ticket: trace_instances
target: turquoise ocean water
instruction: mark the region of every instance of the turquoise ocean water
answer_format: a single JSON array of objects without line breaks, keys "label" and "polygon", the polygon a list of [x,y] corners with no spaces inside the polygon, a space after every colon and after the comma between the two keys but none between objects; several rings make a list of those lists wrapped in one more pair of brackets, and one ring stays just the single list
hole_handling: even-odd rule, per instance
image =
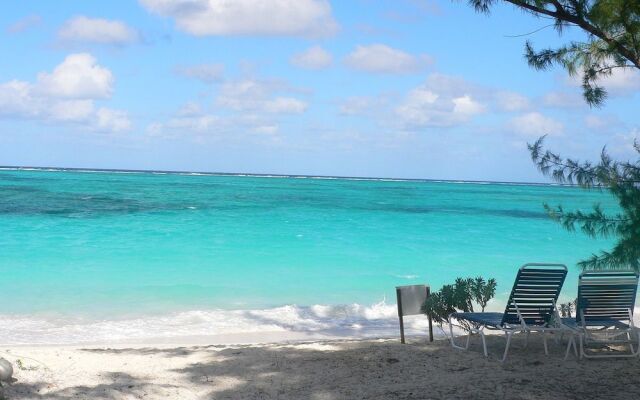
[{"label": "turquoise ocean water", "polygon": [[568,209],[586,209],[596,202],[613,211],[617,205],[607,193],[584,191],[578,188],[547,185],[215,175],[188,173],[132,173],[25,170],[5,169],[0,171],[0,292],[0,343],[66,343],[99,340],[276,331],[326,332],[361,335],[395,332],[395,285],[428,283],[435,289],[459,276],[496,277],[499,285],[494,308],[501,308],[500,298],[509,290],[518,267],[525,262],[558,262],[568,264],[570,273],[563,295],[567,299],[575,295],[578,270],[575,262],[611,245],[608,241],[590,239],[580,233],[568,233],[545,215],[542,203],[562,204]]}]

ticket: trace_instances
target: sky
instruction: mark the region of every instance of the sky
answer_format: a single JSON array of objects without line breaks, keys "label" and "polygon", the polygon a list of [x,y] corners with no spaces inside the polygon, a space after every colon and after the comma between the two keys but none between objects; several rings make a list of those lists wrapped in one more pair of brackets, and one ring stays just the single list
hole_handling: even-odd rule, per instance
[{"label": "sky", "polygon": [[5,3],[0,22],[0,165],[164,170],[507,181],[545,181],[530,160],[526,145],[547,134],[546,145],[562,154],[583,159],[596,159],[604,145],[616,159],[634,159],[633,139],[640,136],[640,72],[623,70],[602,82],[611,95],[604,106],[595,110],[584,104],[577,78],[558,68],[542,72],[529,68],[523,56],[525,43],[528,39],[539,49],[585,38],[578,30],[568,30],[561,38],[549,25],[550,20],[538,19],[505,4],[497,4],[489,15],[478,14],[463,1],[435,0],[374,1],[370,0],[206,0],[26,1]]}]

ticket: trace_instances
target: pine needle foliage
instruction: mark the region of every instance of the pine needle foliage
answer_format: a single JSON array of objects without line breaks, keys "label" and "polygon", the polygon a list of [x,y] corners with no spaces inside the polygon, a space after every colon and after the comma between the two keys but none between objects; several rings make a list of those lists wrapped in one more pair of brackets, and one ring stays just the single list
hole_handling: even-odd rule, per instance
[{"label": "pine needle foliage", "polygon": [[591,107],[601,107],[607,96],[606,89],[599,84],[600,80],[622,69],[640,69],[640,0],[468,0],[469,4],[481,13],[489,13],[492,6],[499,2],[509,3],[522,10],[542,19],[551,19],[553,28],[561,35],[567,28],[577,27],[586,33],[586,41],[572,41],[560,47],[536,50],[529,40],[525,46],[525,58],[530,66],[538,70],[545,70],[555,65],[563,67],[569,74],[580,78],[583,91],[583,97]]},{"label": "pine needle foliage", "polygon": [[[601,252],[579,262],[578,265],[585,270],[622,269],[630,268],[640,272],[640,159],[634,163],[613,161],[604,148],[598,163],[584,162],[564,158],[557,154],[543,148],[544,136],[528,146],[532,160],[543,174],[560,183],[577,184],[586,189],[599,190],[607,190],[618,199],[621,211],[612,215],[605,213],[597,203],[590,212],[579,211],[567,211],[561,206],[551,207],[545,203],[545,208],[550,216],[569,231],[579,230],[592,238],[616,238],[617,242],[611,250]],[[636,142],[633,146],[640,155],[640,145]]]}]

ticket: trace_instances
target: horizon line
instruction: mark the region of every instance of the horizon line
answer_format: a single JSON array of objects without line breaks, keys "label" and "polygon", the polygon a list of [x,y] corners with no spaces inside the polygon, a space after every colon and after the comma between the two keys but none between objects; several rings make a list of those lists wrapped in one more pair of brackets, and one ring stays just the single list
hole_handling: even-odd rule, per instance
[{"label": "horizon line", "polygon": [[433,182],[454,183],[458,182],[469,183],[511,184],[518,185],[555,186],[566,186],[568,187],[579,186],[574,184],[565,184],[548,182],[504,181],[480,180],[450,179],[420,178],[405,178],[361,176],[323,175],[290,174],[270,173],[236,172],[194,171],[184,170],[168,170],[134,169],[98,168],[78,167],[33,166],[0,165],[0,170],[35,170],[47,172],[102,172],[125,173],[142,173],[185,174],[196,174],[214,176],[260,177],[297,178],[307,178],[357,180],[378,180],[420,182]]}]

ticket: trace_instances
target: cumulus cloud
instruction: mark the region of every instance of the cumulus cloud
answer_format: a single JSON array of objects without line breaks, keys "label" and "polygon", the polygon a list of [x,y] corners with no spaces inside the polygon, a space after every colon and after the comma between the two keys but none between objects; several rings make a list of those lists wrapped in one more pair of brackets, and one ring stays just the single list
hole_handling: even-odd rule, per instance
[{"label": "cumulus cloud", "polygon": [[538,112],[530,112],[513,118],[507,124],[508,129],[519,135],[529,137],[538,137],[544,135],[563,135],[564,127],[562,123],[551,118],[545,116]]},{"label": "cumulus cloud", "polygon": [[117,132],[129,130],[131,127],[131,123],[126,112],[121,110],[117,110],[101,107],[96,112],[97,122],[96,120],[95,126],[97,130],[104,131]]},{"label": "cumulus cloud", "polygon": [[588,128],[595,129],[600,129],[606,127],[607,123],[608,122],[604,119],[598,116],[594,115],[587,115],[584,119],[585,124]]},{"label": "cumulus cloud", "polygon": [[376,73],[382,73],[399,74],[410,73],[419,71],[432,62],[431,58],[426,55],[415,56],[398,49],[392,48],[383,44],[374,44],[365,46],[357,46],[345,59],[345,64],[351,68],[361,71]]},{"label": "cumulus cloud", "polygon": [[366,114],[378,106],[381,105],[381,101],[377,98],[372,97],[368,96],[353,96],[345,99],[339,106],[339,113],[343,115],[361,115]]},{"label": "cumulus cloud", "polygon": [[474,88],[462,79],[439,74],[431,74],[425,83],[411,90],[396,108],[395,113],[407,127],[448,127],[468,122],[471,118],[486,111],[486,106],[480,102]]},{"label": "cumulus cloud", "polygon": [[496,94],[496,101],[499,108],[504,111],[510,112],[523,111],[528,110],[531,106],[530,102],[528,98],[520,94],[513,92],[505,91],[501,91]]},{"label": "cumulus cloud", "polygon": [[301,68],[317,70],[327,68],[332,64],[333,58],[330,53],[319,46],[313,46],[303,52],[293,56],[290,61],[294,65]]},{"label": "cumulus cloud", "polygon": [[147,134],[154,136],[175,138],[190,134],[197,138],[209,138],[217,140],[225,138],[230,134],[236,135],[256,135],[263,139],[275,140],[278,135],[280,121],[305,112],[308,107],[306,102],[293,96],[295,92],[286,82],[278,80],[245,78],[245,79],[223,81],[217,89],[217,93],[212,107],[193,102],[189,102],[179,109],[174,116],[164,121],[154,122],[147,127]]},{"label": "cumulus cloud", "polygon": [[257,126],[253,128],[253,132],[261,134],[272,135],[276,134],[279,130],[279,126],[274,124],[275,125],[263,125]]},{"label": "cumulus cloud", "polygon": [[173,136],[179,134],[184,134],[185,132],[200,133],[209,133],[217,128],[221,128],[222,119],[215,115],[207,114],[197,115],[177,116],[168,120],[168,121],[161,123],[156,122],[148,126],[147,133],[152,136]]},{"label": "cumulus cloud", "polygon": [[34,14],[25,17],[13,23],[6,28],[7,32],[12,34],[19,33],[26,31],[40,24],[42,20],[41,16]]},{"label": "cumulus cloud", "polygon": [[113,91],[114,76],[108,69],[98,65],[94,57],[88,54],[71,54],[51,72],[41,72],[34,83],[16,80],[0,83],[0,117],[31,119],[51,123],[71,123],[91,130],[117,132],[130,130],[131,124],[126,112],[103,107],[97,107],[94,101],[110,97]]},{"label": "cumulus cloud", "polygon": [[207,111],[203,108],[192,103],[188,103],[178,111],[176,115],[163,122],[155,122],[147,126],[147,134],[154,137],[173,138],[178,138],[189,135],[201,138],[209,138],[222,139],[232,133],[236,136],[246,134],[257,134],[262,136],[277,135],[279,127],[277,123],[266,119],[258,115],[241,113],[228,115],[218,115]]},{"label": "cumulus cloud", "polygon": [[279,97],[266,101],[264,105],[264,111],[272,113],[291,113],[296,114],[303,113],[307,108],[307,104],[299,99],[288,97]]},{"label": "cumulus cloud", "polygon": [[306,111],[307,105],[304,101],[288,96],[279,96],[275,94],[283,90],[282,85],[276,82],[272,82],[249,79],[225,82],[222,86],[216,100],[216,104],[237,111],[247,111],[277,113],[289,113],[298,114]]},{"label": "cumulus cloud", "polygon": [[576,108],[585,106],[586,104],[582,96],[577,93],[573,92],[563,92],[553,91],[555,92],[550,92],[544,95],[542,99],[544,105],[548,107],[565,108]]},{"label": "cumulus cloud", "polygon": [[[601,78],[597,82],[597,84],[605,88],[610,95],[615,96],[624,96],[636,94],[640,89],[640,72],[634,68],[618,68],[612,70],[612,74]],[[566,81],[569,85],[579,87],[582,83],[582,76],[577,75],[575,76],[569,76]]]},{"label": "cumulus cloud", "polygon": [[96,59],[91,55],[87,53],[80,53],[67,56],[63,62],[54,69],[52,73],[43,72],[38,75],[38,87],[47,94],[55,97],[78,98],[107,98],[111,96],[114,79],[111,71],[97,64]]},{"label": "cumulus cloud", "polygon": [[77,122],[83,121],[90,117],[95,111],[94,102],[91,100],[61,100],[59,101],[52,102],[49,113],[52,119],[60,121]]},{"label": "cumulus cloud", "polygon": [[77,16],[66,21],[57,33],[58,39],[67,43],[89,43],[106,44],[122,46],[139,40],[139,33],[121,21],[87,17],[85,16]]},{"label": "cumulus cloud", "polygon": [[624,158],[637,159],[637,152],[635,145],[640,139],[640,128],[634,127],[629,131],[616,134],[612,137],[607,145],[608,151],[615,156],[619,158]]},{"label": "cumulus cloud", "polygon": [[169,0],[139,0],[141,4],[151,12],[174,19],[178,28],[186,32],[197,36],[216,35],[265,35],[317,37],[331,35],[337,31],[338,26],[332,15],[331,4],[326,0]]},{"label": "cumulus cloud", "polygon": [[584,117],[584,123],[586,127],[595,131],[602,133],[610,133],[618,130],[625,126],[618,117],[614,114],[603,114],[597,115],[593,114],[589,114]]},{"label": "cumulus cloud", "polygon": [[211,83],[219,81],[223,78],[224,70],[224,65],[216,63],[214,64],[202,64],[186,66],[177,66],[174,71],[179,75],[190,78],[196,79],[206,83]]},{"label": "cumulus cloud", "polygon": [[193,102],[188,102],[178,110],[178,115],[181,116],[196,116],[201,114],[203,110],[200,104]]}]

